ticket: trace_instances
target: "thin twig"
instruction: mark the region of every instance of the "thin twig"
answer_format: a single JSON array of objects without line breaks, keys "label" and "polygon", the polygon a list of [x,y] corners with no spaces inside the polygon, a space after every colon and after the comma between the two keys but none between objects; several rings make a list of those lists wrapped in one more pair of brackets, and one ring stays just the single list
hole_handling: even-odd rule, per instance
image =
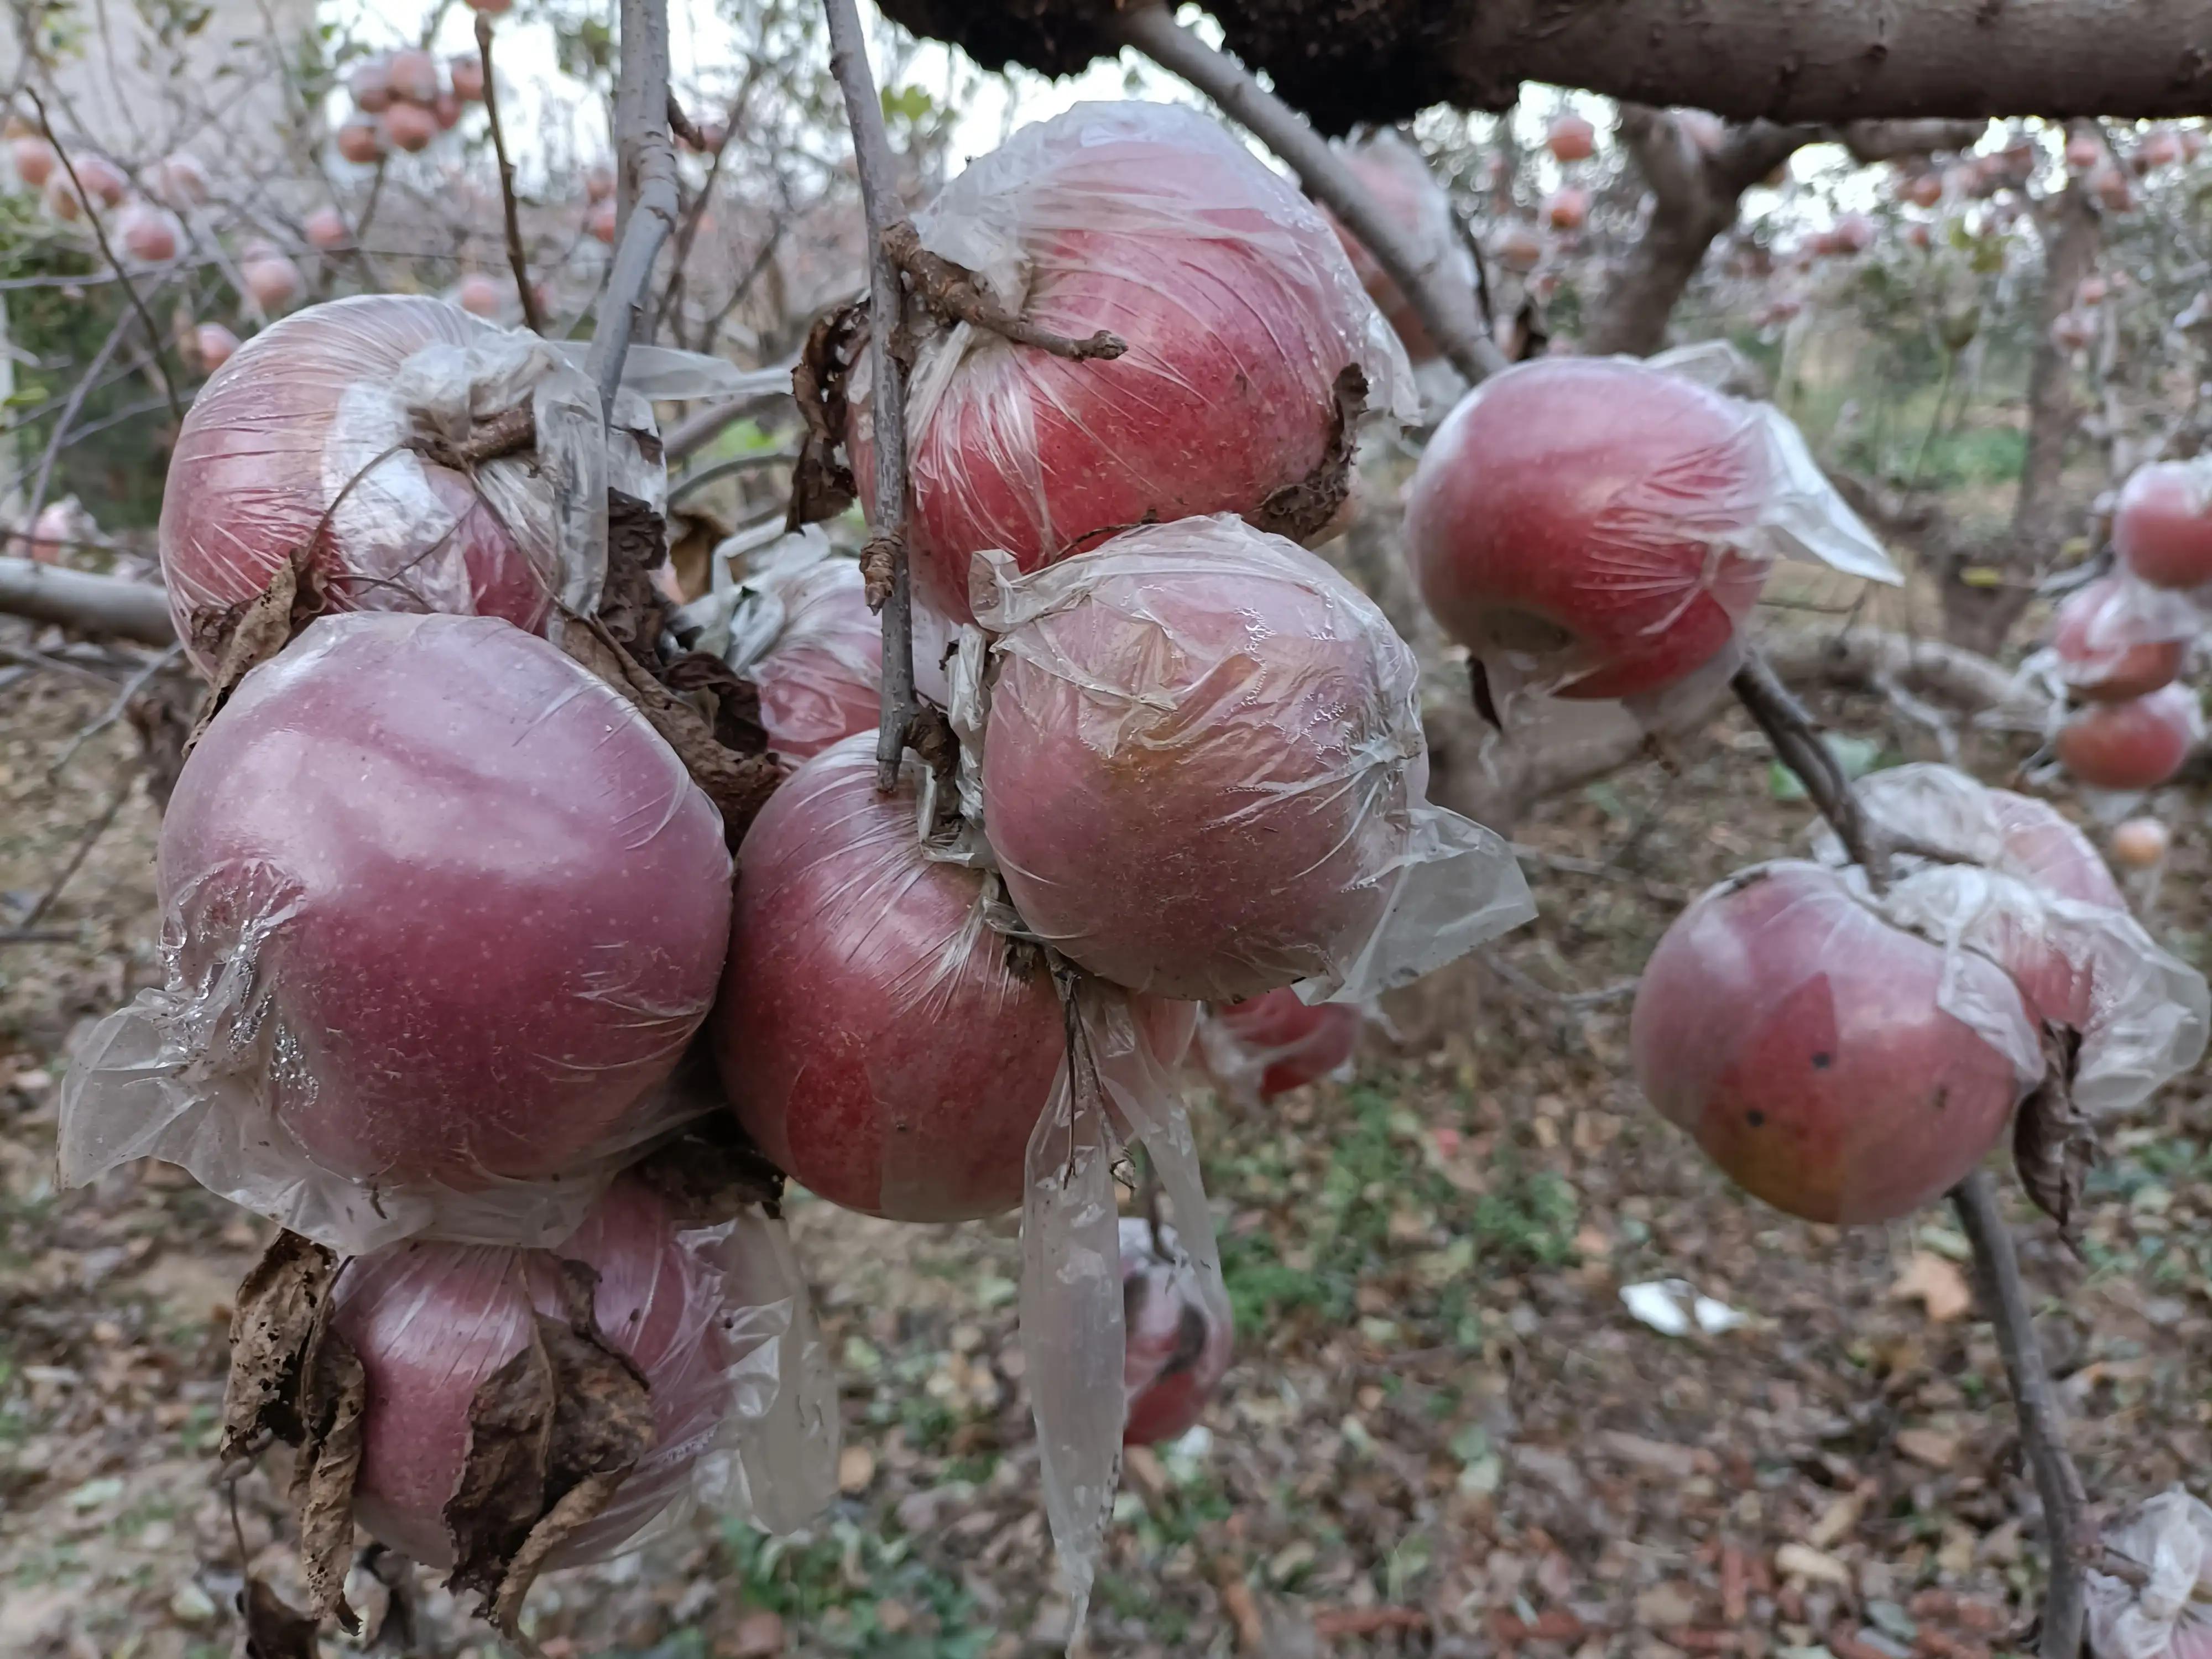
[{"label": "thin twig", "polygon": [[765,467],[792,465],[798,458],[791,453],[780,451],[739,456],[726,459],[672,480],[667,494],[670,504],[721,479]]},{"label": "thin twig", "polygon": [[1472,305],[1463,310],[1449,303],[1442,280],[1444,253],[1424,260],[1338,155],[1298,112],[1263,87],[1246,69],[1178,24],[1167,7],[1151,3],[1117,16],[1109,26],[1120,39],[1206,94],[1292,167],[1308,192],[1350,228],[1405,295],[1423,325],[1461,375],[1474,384],[1508,366],[1504,354],[1478,326]]},{"label": "thin twig", "polygon": [[184,418],[184,407],[168,369],[165,354],[165,337],[147,308],[135,283],[129,278],[107,238],[99,210],[80,181],[71,155],[52,125],[44,104],[36,90],[27,84],[22,89],[38,113],[40,125],[70,179],[105,260],[118,274],[126,296],[147,334],[154,367],[161,382],[173,417],[180,424]]},{"label": "thin twig", "polygon": [[902,218],[895,188],[896,171],[854,0],[823,0],[831,40],[831,68],[842,92],[852,133],[870,241],[870,349],[874,466],[872,501],[873,528],[862,561],[882,590],[883,675],[877,759],[878,788],[886,793],[895,788],[909,728],[917,711],[913,653],[909,561],[905,538],[907,474],[905,398],[907,367],[896,347],[904,304],[900,274],[886,242],[894,224]]},{"label": "thin twig", "polygon": [[1632,998],[1639,982],[1632,979],[1589,991],[1565,992],[1547,986],[1519,969],[1494,949],[1485,948],[1477,951],[1477,959],[1500,980],[1530,1000],[1547,1006],[1572,1010],[1603,1006]]},{"label": "thin twig", "polygon": [[103,813],[83,834],[67,863],[19,925],[21,931],[34,929],[76,872],[94,846],[117,817],[130,795],[137,776],[135,770],[126,773]]},{"label": "thin twig", "polygon": [[1951,1200],[1974,1253],[2014,1398],[2023,1445],[2043,1505],[2050,1576],[2042,1612],[2039,1650],[2043,1659],[2076,1659],[2081,1651],[2086,1595],[2083,1556],[2085,1495],[2064,1443],[2063,1420],[2034,1329],[2010,1235],[1987,1173],[1978,1170],[1953,1190]]},{"label": "thin twig", "polygon": [[49,778],[57,777],[85,744],[120,719],[132,700],[156,674],[179,660],[184,652],[181,644],[173,644],[153,658],[125,681],[106,709],[96,719],[78,731],[48,769]]},{"label": "thin twig", "polygon": [[514,185],[514,169],[507,150],[500,117],[493,59],[493,32],[489,15],[481,10],[476,14],[475,31],[483,79],[483,100],[495,157],[501,193],[507,250],[516,285],[525,325],[532,332],[543,335],[544,328],[528,274]]},{"label": "thin twig", "polygon": [[633,340],[651,338],[647,302],[653,266],[681,210],[676,164],[666,123],[669,98],[669,43],[665,0],[623,0],[621,49],[616,124],[622,225],[586,368],[599,388],[603,410],[611,419],[626,356]]}]

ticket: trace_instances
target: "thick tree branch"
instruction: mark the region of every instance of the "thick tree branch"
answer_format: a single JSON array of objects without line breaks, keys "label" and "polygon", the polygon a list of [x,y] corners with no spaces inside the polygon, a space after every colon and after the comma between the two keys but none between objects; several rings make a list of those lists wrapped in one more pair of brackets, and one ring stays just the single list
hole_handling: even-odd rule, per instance
[{"label": "thick tree branch", "polygon": [[621,226],[586,369],[598,385],[604,409],[611,414],[632,339],[651,337],[648,298],[653,266],[681,210],[676,164],[666,123],[669,94],[669,46],[665,0],[621,0],[621,51],[616,118]]},{"label": "thick tree branch", "polygon": [[514,185],[514,169],[507,150],[500,116],[493,56],[493,32],[489,13],[477,13],[475,32],[483,84],[483,97],[489,134],[493,143],[501,194],[506,244],[525,325],[533,333],[544,334],[544,327],[528,274]]},{"label": "thick tree branch", "polygon": [[869,236],[871,409],[873,432],[872,529],[863,560],[872,590],[882,592],[883,649],[882,697],[877,757],[878,788],[887,793],[895,788],[908,735],[918,712],[913,655],[909,562],[905,539],[907,483],[905,392],[907,368],[897,348],[903,325],[904,298],[901,276],[888,246],[895,226],[904,218],[896,191],[896,173],[854,0],[824,0],[831,41],[831,68],[842,93],[851,128]]},{"label": "thick tree branch", "polygon": [[1424,327],[1464,379],[1475,383],[1506,366],[1506,360],[1470,307],[1454,302],[1452,287],[1442,281],[1437,258],[1423,260],[1344,162],[1297,112],[1269,92],[1243,67],[1178,25],[1165,7],[1147,5],[1117,17],[1111,26],[1119,38],[1203,92],[1291,166],[1306,189],[1358,237],[1411,302]]},{"label": "thick tree branch", "polygon": [[70,570],[27,559],[0,556],[0,611],[91,635],[106,635],[154,646],[169,646],[176,641],[165,592],[159,586]]}]

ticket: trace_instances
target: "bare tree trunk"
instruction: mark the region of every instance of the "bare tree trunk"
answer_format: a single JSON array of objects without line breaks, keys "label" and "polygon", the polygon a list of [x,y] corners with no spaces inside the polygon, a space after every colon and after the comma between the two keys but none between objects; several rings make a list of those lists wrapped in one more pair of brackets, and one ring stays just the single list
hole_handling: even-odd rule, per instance
[{"label": "bare tree trunk", "polygon": [[[2066,451],[2079,422],[2069,355],[2052,339],[2052,325],[2072,307],[2081,281],[2092,272],[2103,245],[2102,221],[2082,178],[2077,176],[2043,211],[2045,282],[2037,315],[2038,333],[2029,379],[2026,455],[2009,535],[2001,546],[1953,552],[1944,560],[1942,599],[1946,637],[1954,644],[1985,655],[1996,655],[2033,596],[2036,576],[2056,556],[2065,528],[2061,481]],[[1994,571],[1996,580],[1967,580],[1968,572]]]}]

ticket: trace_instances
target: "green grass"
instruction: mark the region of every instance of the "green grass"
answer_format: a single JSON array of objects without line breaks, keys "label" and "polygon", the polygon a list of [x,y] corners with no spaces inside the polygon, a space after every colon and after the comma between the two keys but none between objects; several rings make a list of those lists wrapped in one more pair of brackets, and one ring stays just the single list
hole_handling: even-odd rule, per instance
[{"label": "green grass", "polygon": [[[907,1539],[883,1537],[842,1519],[832,1522],[823,1533],[803,1540],[777,1540],[735,1521],[724,1527],[723,1542],[748,1604],[776,1613],[830,1651],[861,1659],[980,1659],[992,1636],[971,1596],[954,1580],[913,1556]],[[896,1601],[908,1615],[896,1630],[886,1628],[882,1607]]]}]

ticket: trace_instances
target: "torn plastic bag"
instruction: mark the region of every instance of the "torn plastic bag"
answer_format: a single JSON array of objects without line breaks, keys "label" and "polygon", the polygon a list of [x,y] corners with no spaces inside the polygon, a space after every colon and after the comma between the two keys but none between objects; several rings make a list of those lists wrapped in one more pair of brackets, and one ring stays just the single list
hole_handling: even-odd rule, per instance
[{"label": "torn plastic bag", "polygon": [[[925,247],[972,270],[1001,305],[1041,328],[1079,340],[1109,331],[1128,348],[1117,360],[1073,361],[962,322],[922,342],[908,388],[909,544],[918,596],[956,621],[968,620],[969,556],[997,547],[1029,571],[1138,522],[1231,511],[1303,540],[1320,535],[1339,516],[1351,486],[1352,426],[1363,408],[1410,420],[1419,409],[1404,352],[1362,289],[1338,240],[1316,208],[1210,117],[1180,104],[1085,103],[1026,129],[956,177],[915,222]],[[849,446],[859,477],[873,465],[866,360],[854,376]]]},{"label": "torn plastic bag", "polygon": [[550,645],[494,618],[362,613],[319,619],[290,647],[247,675],[186,763],[161,828],[162,981],[94,1030],[63,1085],[60,1165],[71,1185],[142,1156],[182,1164],[207,1188],[344,1253],[422,1232],[484,1243],[542,1244],[563,1236],[626,1156],[701,1105],[665,1085],[711,1004],[726,946],[731,866],[719,816],[675,755],[625,698]]},{"label": "torn plastic bag", "polygon": [[699,630],[691,648],[716,655],[754,684],[759,693],[760,719],[775,750],[795,760],[810,757],[848,735],[877,729],[880,714],[881,623],[867,608],[858,561],[833,551],[822,529],[811,526],[751,553],[742,580],[731,572],[731,544],[725,543],[710,560],[711,591],[676,614],[677,629]]},{"label": "torn plastic bag", "polygon": [[1255,1105],[1326,1077],[1346,1077],[1367,1014],[1359,1006],[1339,1002],[1307,1005],[1291,990],[1283,988],[1238,1003],[1209,1006],[1201,1012],[1198,1043],[1206,1072],[1226,1097],[1243,1104]]},{"label": "torn plastic bag", "polygon": [[[333,1327],[361,1358],[367,1384],[355,1498],[357,1519],[382,1542],[425,1564],[447,1568],[483,1546],[467,1504],[451,1510],[471,1458],[474,1419],[495,1403],[481,1392],[488,1382],[507,1411],[552,1408],[550,1397],[530,1402],[501,1384],[541,1382],[526,1373],[492,1381],[530,1345],[533,1318],[569,1321],[560,1262],[581,1262],[593,1272],[590,1307],[598,1334],[635,1368],[650,1408],[650,1441],[605,1505],[564,1538],[544,1565],[553,1569],[606,1559],[672,1525],[701,1502],[790,1528],[824,1508],[835,1488],[836,1413],[808,1370],[820,1370],[805,1295],[781,1224],[752,1210],[718,1225],[691,1227],[644,1182],[627,1177],[609,1188],[571,1235],[548,1249],[530,1249],[412,1240],[346,1262],[333,1291]],[[559,1464],[561,1424],[555,1417],[551,1456]],[[588,1411],[593,1401],[583,1392],[570,1403]]]},{"label": "torn plastic bag", "polygon": [[1880,544],[1829,485],[1793,424],[1771,405],[1721,392],[1738,360],[1724,349],[1697,348],[1651,359],[1551,357],[1515,366],[1474,388],[1438,428],[1407,489],[1407,554],[1419,590],[1447,631],[1481,660],[1495,701],[1529,693],[1582,698],[1649,697],[1683,681],[1731,648],[1776,560],[1790,557],[1887,584],[1900,580]]},{"label": "torn plastic bag", "polygon": [[2100,1538],[2106,1551],[2143,1567],[2149,1577],[2141,1588],[2094,1568],[2087,1574],[2087,1638],[2094,1659],[2212,1659],[2212,1510],[2178,1486],[2151,1498],[2123,1522],[2106,1524]]},{"label": "torn plastic bag", "polygon": [[1534,908],[1511,850],[1494,833],[1425,800],[1428,768],[1413,655],[1370,599],[1316,556],[1226,514],[1140,528],[1027,576],[996,550],[975,561],[975,614],[994,634],[986,702],[955,693],[954,722],[980,769],[981,831],[1027,929],[1091,972],[1129,988],[1180,998],[1228,1001],[1293,984],[1308,1001],[1364,1000],[1423,975],[1529,918]]},{"label": "torn plastic bag", "polygon": [[1133,1013],[1127,993],[1077,975],[1069,988],[1068,1056],[1028,1147],[1029,1183],[1022,1224],[1021,1335],[1026,1382],[1036,1421],[1046,1508],[1064,1583],[1075,1607],[1071,1629],[1081,1630],[1116,1489],[1130,1406],[1121,1238],[1112,1168],[1123,1146],[1141,1141],[1161,1183],[1184,1261],[1202,1304],[1228,1313],[1212,1219],[1203,1191],[1195,1142],[1164,1053],[1172,1048]]},{"label": "torn plastic bag", "polygon": [[[740,397],[776,388],[775,373],[750,375],[721,361],[641,347],[630,353],[612,422],[603,420],[597,389],[580,370],[582,347],[501,329],[442,301],[412,295],[357,295],[303,309],[252,337],[210,379],[189,410],[169,466],[160,534],[162,566],[179,635],[202,672],[211,670],[231,613],[259,593],[286,560],[304,552],[321,575],[331,608],[489,615],[534,631],[546,627],[556,595],[581,614],[594,609],[605,574],[609,487],[664,509],[665,478],[649,399]],[[417,447],[433,441],[464,450],[520,410],[531,411],[527,440],[465,465],[434,462]]]}]

